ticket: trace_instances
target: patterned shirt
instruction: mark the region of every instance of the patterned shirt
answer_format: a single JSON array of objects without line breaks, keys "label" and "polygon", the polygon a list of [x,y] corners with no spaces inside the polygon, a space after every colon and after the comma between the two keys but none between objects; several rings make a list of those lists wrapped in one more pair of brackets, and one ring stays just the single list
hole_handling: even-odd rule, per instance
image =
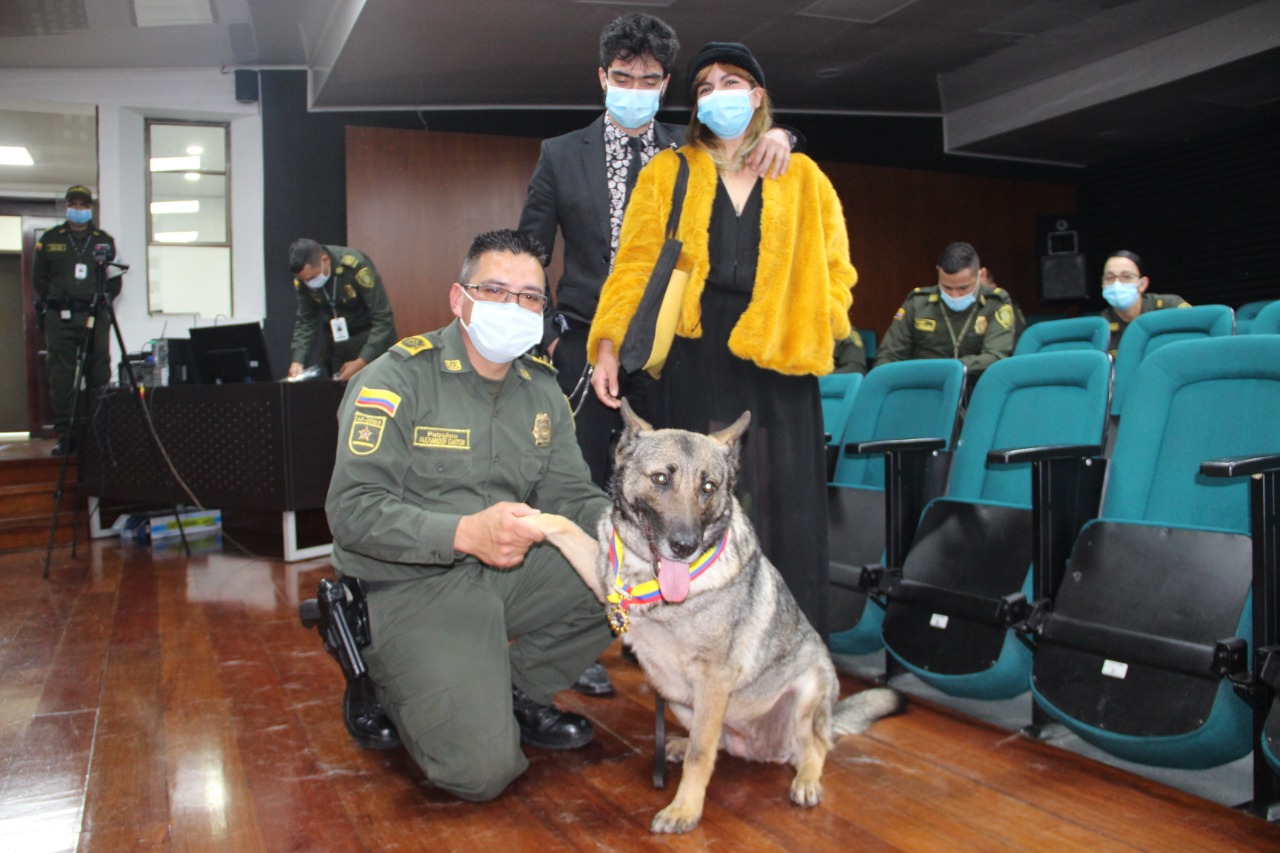
[{"label": "patterned shirt", "polygon": [[[611,237],[610,270],[617,251],[621,226],[627,201],[627,187],[631,161],[630,136],[613,123],[612,118],[606,114],[604,125],[604,135],[607,172],[607,183],[610,195],[610,215]],[[653,122],[637,139],[641,140],[641,162],[646,165],[658,150]]]}]

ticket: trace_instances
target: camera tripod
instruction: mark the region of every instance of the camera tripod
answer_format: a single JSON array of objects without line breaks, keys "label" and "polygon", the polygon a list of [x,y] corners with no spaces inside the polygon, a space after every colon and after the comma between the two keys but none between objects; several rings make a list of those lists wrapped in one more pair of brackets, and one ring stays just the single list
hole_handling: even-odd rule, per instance
[{"label": "camera tripod", "polygon": [[[95,348],[100,321],[105,320],[116,341],[122,355],[127,352],[110,297],[106,293],[107,268],[115,265],[122,273],[128,270],[128,265],[113,263],[113,247],[107,243],[98,243],[93,248],[93,255],[95,285],[84,332],[78,343],[75,372],[70,392],[73,396],[70,419],[66,433],[61,439],[64,443],[59,475],[53,496],[54,504],[42,577],[48,578],[69,463],[73,448],[83,447],[83,419],[88,371],[95,356]],[[135,376],[131,368],[125,371],[131,395],[141,409],[145,421],[149,416]],[[190,551],[178,507],[173,505],[174,515],[185,552],[189,557]],[[76,554],[76,539],[74,530],[79,518],[79,502],[77,501],[74,515],[71,545],[73,559]],[[163,467],[158,446],[151,442],[158,466]],[[83,470],[78,465],[76,490],[78,497]],[[109,362],[109,343],[107,349]]]}]

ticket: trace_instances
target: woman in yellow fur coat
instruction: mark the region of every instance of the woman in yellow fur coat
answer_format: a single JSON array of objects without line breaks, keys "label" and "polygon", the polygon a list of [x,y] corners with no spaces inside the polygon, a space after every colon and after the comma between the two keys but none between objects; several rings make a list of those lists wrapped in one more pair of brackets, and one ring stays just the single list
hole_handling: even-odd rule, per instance
[{"label": "woman in yellow fur coat", "polygon": [[[690,274],[671,351],[648,408],[656,426],[707,432],[727,426],[748,408],[753,416],[744,444],[738,496],[756,527],[765,554],[779,569],[808,619],[826,637],[827,558],[824,444],[818,376],[832,371],[834,343],[850,335],[849,311],[856,274],[849,260],[848,238],[841,205],[828,179],[810,158],[795,153],[784,176],[765,180],[743,166],[746,158],[773,122],[761,67],[745,45],[715,41],[704,46],[691,62],[687,78],[697,104],[682,151],[689,163],[689,181],[678,236],[684,243],[679,266]],[[679,164],[676,152],[667,149],[654,157],[639,176],[624,218],[615,264],[603,290],[587,344],[595,368],[591,384],[603,404],[617,409],[621,392],[617,355],[661,248]]]}]

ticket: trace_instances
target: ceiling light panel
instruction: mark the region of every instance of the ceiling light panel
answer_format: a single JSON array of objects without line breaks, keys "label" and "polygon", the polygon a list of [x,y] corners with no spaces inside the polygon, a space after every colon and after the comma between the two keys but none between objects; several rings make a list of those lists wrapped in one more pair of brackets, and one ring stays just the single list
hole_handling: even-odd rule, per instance
[{"label": "ceiling light panel", "polygon": [[210,0],[133,0],[134,18],[138,27],[152,27],[209,24],[215,22]]}]

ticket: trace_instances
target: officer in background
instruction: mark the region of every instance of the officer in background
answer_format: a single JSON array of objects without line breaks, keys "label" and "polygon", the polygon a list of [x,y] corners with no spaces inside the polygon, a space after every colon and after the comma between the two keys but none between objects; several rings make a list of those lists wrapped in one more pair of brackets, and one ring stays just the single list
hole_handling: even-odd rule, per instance
[{"label": "officer in background", "polygon": [[875,365],[913,359],[936,358],[958,358],[965,364],[969,384],[992,363],[1013,353],[1017,310],[1010,296],[1001,288],[989,288],[980,286],[981,263],[973,245],[957,241],[945,247],[937,262],[938,285],[914,289],[896,313],[878,350]]},{"label": "officer in background", "polygon": [[363,650],[369,676],[402,741],[431,783],[470,801],[493,799],[529,765],[520,742],[549,749],[575,749],[593,738],[590,721],[549,704],[608,646],[611,637],[599,603],[556,548],[531,537],[518,518],[542,510],[564,515],[592,531],[610,501],[593,483],[575,438],[572,415],[550,365],[524,354],[543,337],[546,249],[526,234],[503,229],[477,236],[450,291],[450,308],[458,319],[442,330],[403,339],[350,383],[339,412],[339,448],[325,508],[334,539],[333,564],[341,575],[360,579],[365,591],[372,642]]},{"label": "officer in background", "polygon": [[36,307],[45,332],[50,398],[58,440],[52,451],[55,455],[74,452],[74,437],[68,434],[75,401],[74,385],[78,354],[90,327],[95,326],[93,349],[85,366],[85,386],[90,389],[104,387],[110,379],[110,332],[106,320],[106,304],[93,305],[100,275],[104,275],[103,291],[106,298],[113,299],[122,291],[121,268],[109,265],[116,255],[115,238],[95,225],[93,218],[94,203],[91,191],[86,186],[74,185],[65,194],[66,222],[43,233],[36,245],[32,277],[33,289],[37,297]]},{"label": "officer in background", "polygon": [[866,350],[863,339],[856,327],[848,337],[835,343],[833,355],[834,366],[833,373],[852,373],[865,374],[867,370]]},{"label": "officer in background", "polygon": [[1175,294],[1153,294],[1147,292],[1150,282],[1149,278],[1142,273],[1142,259],[1133,252],[1121,250],[1109,255],[1105,263],[1102,281],[1102,294],[1109,306],[1100,313],[1109,323],[1110,329],[1109,352],[1115,357],[1121,337],[1131,322],[1141,314],[1146,312],[1171,308],[1188,308],[1192,305]]},{"label": "officer in background", "polygon": [[376,268],[367,256],[353,248],[323,245],[311,239],[301,237],[290,246],[289,256],[298,306],[291,346],[292,360],[288,372],[290,378],[301,374],[317,333],[322,337],[321,358],[335,379],[346,380],[388,349],[395,341],[394,319],[391,305]]}]

